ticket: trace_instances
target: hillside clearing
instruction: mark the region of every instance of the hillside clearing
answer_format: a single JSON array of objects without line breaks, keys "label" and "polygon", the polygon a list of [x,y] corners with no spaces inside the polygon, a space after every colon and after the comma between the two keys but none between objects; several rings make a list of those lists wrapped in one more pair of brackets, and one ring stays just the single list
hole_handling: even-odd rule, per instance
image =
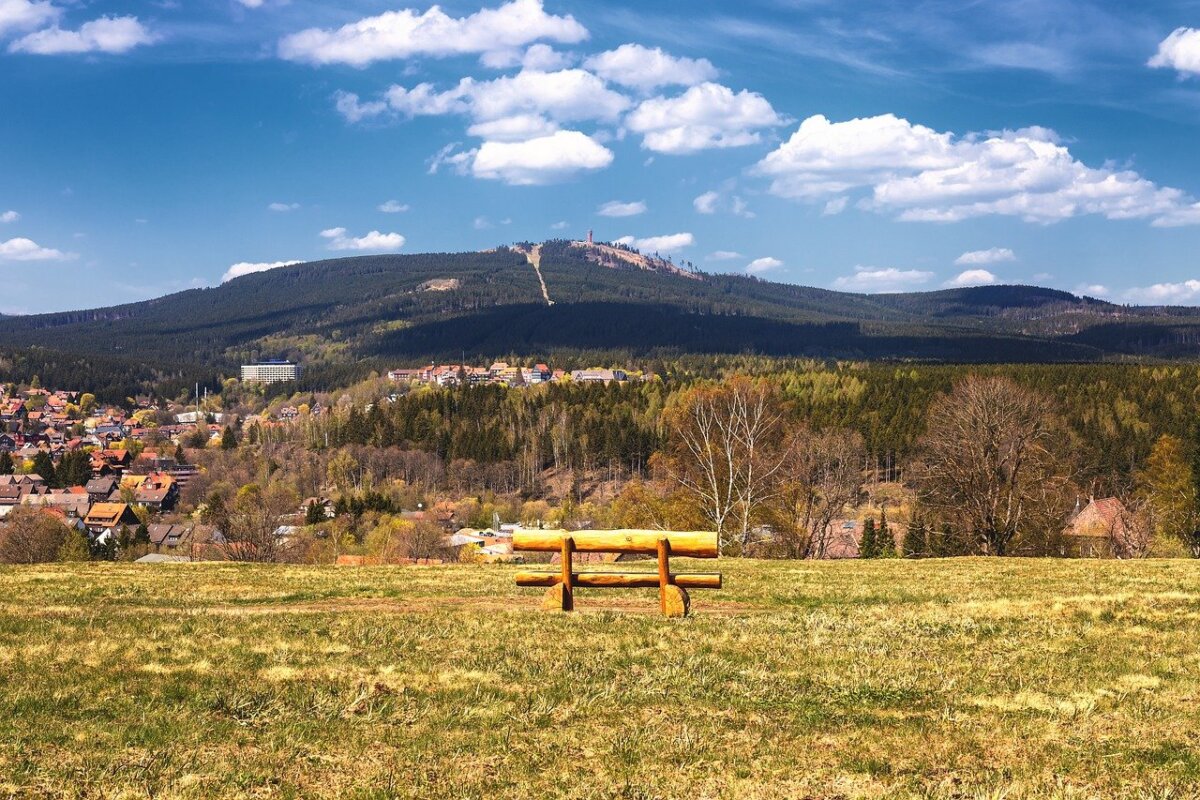
[{"label": "hillside clearing", "polygon": [[1196,685],[1200,674],[1200,573],[1191,561],[957,560],[829,563],[721,561],[727,589],[694,594],[695,617],[675,622],[658,618],[654,591],[579,591],[577,615],[538,611],[539,591],[516,589],[511,568],[466,566],[351,569],[225,565],[88,565],[0,569],[0,793],[16,796],[121,797],[703,798],[834,797],[1184,797],[1200,779]]}]

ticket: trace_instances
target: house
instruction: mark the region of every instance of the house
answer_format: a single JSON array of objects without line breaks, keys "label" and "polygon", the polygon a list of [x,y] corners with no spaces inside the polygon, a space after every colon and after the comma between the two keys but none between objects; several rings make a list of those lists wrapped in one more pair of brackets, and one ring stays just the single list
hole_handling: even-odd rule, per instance
[{"label": "house", "polygon": [[610,383],[614,381],[623,382],[627,380],[628,376],[623,370],[597,369],[587,369],[585,370],[574,370],[571,374],[571,380],[574,382],[585,383]]},{"label": "house", "polygon": [[176,550],[181,548],[186,549],[193,543],[194,526],[181,524],[167,524],[152,524],[148,526],[148,530],[151,543],[158,550]]},{"label": "house", "polygon": [[169,482],[144,485],[135,491],[133,498],[135,503],[157,512],[170,511],[176,504],[179,495],[178,484],[172,480]]},{"label": "house", "polygon": [[1079,504],[1062,532],[1066,541],[1066,555],[1087,558],[1108,558],[1121,557],[1127,550],[1130,543],[1130,534],[1127,509],[1117,497],[1090,499],[1086,506],[1079,508]]},{"label": "house", "polygon": [[85,487],[87,494],[93,503],[107,502],[111,498],[117,490],[118,482],[116,478],[109,476],[95,477],[87,483]]},{"label": "house", "polygon": [[140,524],[140,520],[129,505],[124,503],[110,503],[104,502],[93,505],[84,520],[88,530],[97,535],[111,531],[124,525],[133,528]]}]

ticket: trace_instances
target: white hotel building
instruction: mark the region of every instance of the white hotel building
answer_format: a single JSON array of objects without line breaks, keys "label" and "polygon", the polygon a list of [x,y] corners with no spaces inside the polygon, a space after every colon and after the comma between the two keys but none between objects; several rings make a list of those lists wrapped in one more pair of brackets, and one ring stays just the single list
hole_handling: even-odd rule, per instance
[{"label": "white hotel building", "polygon": [[298,380],[301,371],[299,365],[288,361],[264,361],[241,366],[241,382],[246,383],[260,383],[267,384],[286,381],[293,381]]}]

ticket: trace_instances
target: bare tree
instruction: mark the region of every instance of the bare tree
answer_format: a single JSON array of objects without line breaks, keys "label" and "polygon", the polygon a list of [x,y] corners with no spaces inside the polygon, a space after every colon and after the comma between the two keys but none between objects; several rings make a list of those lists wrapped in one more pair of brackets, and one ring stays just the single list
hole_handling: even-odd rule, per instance
[{"label": "bare tree", "polygon": [[273,562],[281,560],[287,548],[287,542],[279,533],[279,528],[295,515],[299,501],[297,494],[286,486],[276,483],[264,490],[257,484],[250,483],[241,488],[225,513],[223,531],[225,542],[222,548],[227,558],[238,561]]},{"label": "bare tree", "polygon": [[917,469],[917,486],[922,504],[972,540],[984,554],[1005,555],[1018,536],[1034,542],[1061,526],[1068,479],[1058,456],[1059,428],[1047,399],[1005,378],[971,376],[957,384],[951,393],[935,399],[927,414],[927,429],[921,441],[921,460]]},{"label": "bare tree", "polygon": [[865,454],[865,446],[861,434],[846,430],[834,430],[817,433],[804,426],[797,429],[792,435],[790,455],[780,473],[780,490],[777,497],[775,522],[790,556],[794,558],[824,557],[832,534],[832,524],[846,505],[856,497],[862,484],[862,465]]},{"label": "bare tree", "polygon": [[722,384],[696,387],[685,393],[667,415],[668,443],[665,462],[673,479],[698,502],[705,516],[717,529],[722,546],[735,540],[744,547],[748,542],[754,520],[779,490],[779,474],[789,454],[776,392],[764,381],[735,376]]},{"label": "bare tree", "polygon": [[17,564],[29,564],[55,561],[70,531],[64,524],[42,510],[28,506],[14,508],[7,516],[0,531],[0,563]]}]

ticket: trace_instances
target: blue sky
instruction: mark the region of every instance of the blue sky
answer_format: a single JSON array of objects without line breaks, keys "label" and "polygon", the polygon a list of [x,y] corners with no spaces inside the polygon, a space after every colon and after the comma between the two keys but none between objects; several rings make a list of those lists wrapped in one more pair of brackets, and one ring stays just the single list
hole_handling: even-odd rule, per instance
[{"label": "blue sky", "polygon": [[365,253],[467,250],[552,237],[622,239],[711,271],[749,271],[769,279],[870,293],[992,282],[1037,283],[1133,303],[1200,303],[1200,0],[1131,3],[1040,0],[885,3],[803,0],[584,2],[524,0],[408,5],[402,0],[322,4],[298,0],[118,2],[78,0],[0,0],[0,269],[6,276],[0,310],[17,313],[92,307],[151,297],[275,264]]}]

